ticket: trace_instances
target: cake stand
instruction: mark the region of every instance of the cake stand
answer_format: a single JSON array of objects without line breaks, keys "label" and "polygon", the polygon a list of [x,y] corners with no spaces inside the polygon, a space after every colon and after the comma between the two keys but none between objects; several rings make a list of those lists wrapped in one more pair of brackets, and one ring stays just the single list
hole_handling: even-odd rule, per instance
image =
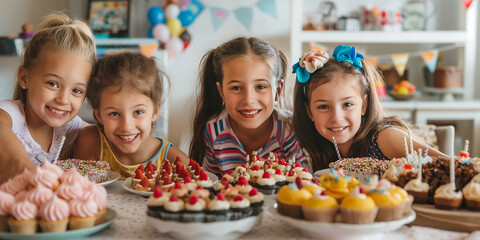
[{"label": "cake stand", "polygon": [[440,100],[443,101],[455,101],[454,94],[460,95],[463,95],[465,91],[465,89],[463,88],[440,88],[428,87],[424,87],[423,92],[435,94],[440,94]]}]

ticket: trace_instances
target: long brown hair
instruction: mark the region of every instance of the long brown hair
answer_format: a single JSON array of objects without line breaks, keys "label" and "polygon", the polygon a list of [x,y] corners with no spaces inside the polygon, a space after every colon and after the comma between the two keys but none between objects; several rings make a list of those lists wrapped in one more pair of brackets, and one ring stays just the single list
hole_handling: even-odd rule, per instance
[{"label": "long brown hair", "polygon": [[[34,64],[46,44],[52,44],[57,49],[63,52],[68,52],[78,54],[79,56],[83,56],[91,62],[93,68],[96,58],[96,49],[93,34],[87,24],[79,20],[73,20],[63,13],[54,13],[45,17],[40,25],[40,29],[28,42],[26,46],[22,61],[23,67],[28,70],[33,67]],[[20,100],[26,105],[26,96],[27,90],[21,88],[18,82],[17,84],[14,93],[13,99]]]},{"label": "long brown hair", "polygon": [[247,38],[245,37],[239,37],[231,40],[206,53],[203,57],[200,64],[201,68],[199,79],[199,86],[200,92],[197,101],[197,107],[193,123],[193,136],[189,153],[190,157],[202,165],[205,153],[205,127],[208,121],[214,117],[218,116],[222,112],[224,108],[222,99],[217,89],[216,82],[222,84],[223,74],[223,64],[231,59],[252,54],[256,56],[262,57],[269,66],[278,83],[285,79],[286,74],[287,62],[285,55],[273,46],[262,40],[254,37]]},{"label": "long brown hair", "polygon": [[362,60],[363,67],[360,72],[351,63],[344,61],[337,61],[332,57],[322,68],[318,69],[310,76],[309,80],[305,83],[295,82],[294,105],[294,113],[293,118],[296,135],[301,146],[307,151],[311,158],[314,171],[327,168],[329,167],[329,163],[338,160],[334,146],[331,142],[320,135],[317,131],[314,124],[309,117],[307,112],[313,90],[319,86],[332,81],[334,75],[340,73],[352,75],[358,84],[361,96],[366,96],[367,104],[366,111],[361,120],[360,128],[353,138],[353,142],[346,157],[366,156],[368,151],[368,146],[375,134],[387,125],[392,125],[407,128],[404,122],[399,117],[385,117],[385,113],[379,101],[375,86],[377,81],[383,81],[382,77],[377,69],[367,61]]}]

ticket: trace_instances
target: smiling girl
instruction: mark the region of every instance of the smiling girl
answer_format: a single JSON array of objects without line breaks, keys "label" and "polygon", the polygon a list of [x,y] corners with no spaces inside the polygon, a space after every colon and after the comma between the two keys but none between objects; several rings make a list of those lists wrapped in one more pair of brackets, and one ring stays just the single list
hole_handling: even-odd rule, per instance
[{"label": "smiling girl", "polygon": [[[333,51],[333,58],[329,58],[328,53],[321,51],[316,51],[305,54],[294,67],[297,78],[295,86],[294,113],[294,126],[301,146],[307,150],[311,157],[314,171],[327,168],[329,163],[338,159],[333,140],[335,137],[341,157],[345,158],[360,157],[370,157],[382,160],[405,156],[403,138],[409,135],[404,131],[409,129],[402,120],[397,117],[386,117],[378,98],[375,86],[375,81],[382,81],[381,76],[375,68],[367,61],[363,60],[363,56],[356,52],[355,47],[340,45]],[[427,153],[431,156],[445,155],[431,148]],[[414,139],[413,143],[414,149],[427,147]]]}]

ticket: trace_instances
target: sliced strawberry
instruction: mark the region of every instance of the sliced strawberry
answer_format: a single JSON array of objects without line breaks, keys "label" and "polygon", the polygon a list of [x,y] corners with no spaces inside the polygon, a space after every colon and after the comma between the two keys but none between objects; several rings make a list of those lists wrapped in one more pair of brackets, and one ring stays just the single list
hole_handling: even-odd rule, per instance
[{"label": "sliced strawberry", "polygon": [[139,179],[140,180],[144,177],[142,172],[140,171],[136,171],[135,174],[135,179]]},{"label": "sliced strawberry", "polygon": [[208,179],[208,175],[204,172],[203,171],[200,175],[199,179],[202,181],[207,181]]},{"label": "sliced strawberry", "polygon": [[217,195],[217,199],[221,201],[225,201],[225,197],[224,196],[222,193],[218,193]]},{"label": "sliced strawberry", "polygon": [[192,159],[190,159],[189,162],[189,166],[194,166],[195,165],[195,161]]},{"label": "sliced strawberry", "polygon": [[151,171],[149,172],[154,172],[153,165],[150,165],[146,167],[145,172]]},{"label": "sliced strawberry", "polygon": [[153,162],[150,160],[149,160],[146,165],[146,169],[147,168],[152,165],[153,165]]},{"label": "sliced strawberry", "polygon": [[162,177],[163,185],[168,185],[172,183],[171,177],[169,175],[165,175]]},{"label": "sliced strawberry", "polygon": [[188,176],[184,178],[184,183],[191,183],[192,181],[191,177],[189,176]]},{"label": "sliced strawberry", "polygon": [[148,179],[145,177],[143,177],[140,182],[139,184],[143,187],[145,188],[149,187]]},{"label": "sliced strawberry", "polygon": [[174,187],[176,189],[181,189],[182,187],[182,183],[180,182],[175,182]]},{"label": "sliced strawberry", "polygon": [[148,171],[147,173],[146,171],[145,177],[146,175],[147,179],[153,179],[152,172]]},{"label": "sliced strawberry", "polygon": [[300,163],[296,163],[295,166],[295,167],[300,168],[302,167]]},{"label": "sliced strawberry", "polygon": [[174,164],[177,165],[181,163],[181,158],[178,156],[177,156],[175,161]]},{"label": "sliced strawberry", "polygon": [[185,169],[184,169],[182,170],[178,173],[178,175],[179,177],[184,179],[188,177],[191,177],[189,172]]}]

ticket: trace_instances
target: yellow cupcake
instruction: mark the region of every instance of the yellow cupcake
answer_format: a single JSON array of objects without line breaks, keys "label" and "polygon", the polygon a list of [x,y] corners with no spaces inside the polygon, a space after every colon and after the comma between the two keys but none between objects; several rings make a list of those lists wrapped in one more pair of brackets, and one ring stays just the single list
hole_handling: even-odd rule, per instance
[{"label": "yellow cupcake", "polygon": [[302,207],[302,210],[306,220],[312,221],[323,222],[334,222],[336,215],[338,211],[338,204],[336,200],[332,197],[327,195],[325,191],[321,191],[317,190],[312,197],[305,202]]},{"label": "yellow cupcake", "polygon": [[378,208],[372,198],[365,195],[363,189],[356,187],[351,191],[349,195],[344,198],[341,203],[340,208],[342,218],[342,222],[346,223],[363,224],[368,224],[374,222],[377,214]]},{"label": "yellow cupcake", "polygon": [[300,180],[295,183],[291,183],[287,185],[282,186],[278,192],[277,198],[278,210],[280,214],[288,216],[299,219],[303,218],[303,214],[301,210],[301,206],[313,195],[308,191],[301,188],[301,179],[298,177],[296,178]]},{"label": "yellow cupcake", "polygon": [[314,183],[310,182],[308,183],[310,184],[304,184],[302,188],[302,189],[306,190],[312,194],[313,195],[314,195],[316,191],[320,191],[321,192],[325,190],[324,188]]},{"label": "yellow cupcake", "polygon": [[[342,198],[344,198],[350,192],[349,185],[349,180],[347,180],[347,178],[341,176],[335,171],[331,171],[333,172],[329,174],[325,174],[320,177],[320,182],[321,186],[325,188],[328,195],[334,197],[338,201],[340,202]],[[353,181],[351,185],[355,184]],[[348,177],[351,179],[353,178]]]},{"label": "yellow cupcake", "polygon": [[356,187],[359,187],[360,186],[360,182],[354,177],[349,176],[347,180],[348,180],[348,186],[347,186],[350,191]]},{"label": "yellow cupcake", "polygon": [[403,213],[403,201],[399,197],[393,195],[398,195],[396,193],[392,195],[393,194],[385,188],[378,188],[369,196],[374,200],[375,204],[379,207],[379,209],[376,220],[379,221],[387,221],[396,220],[401,218]]},{"label": "yellow cupcake", "polygon": [[395,187],[389,190],[392,195],[398,198],[402,201],[403,205],[403,214],[408,214],[410,211],[412,204],[414,200],[413,196],[408,194],[408,192],[402,188],[397,186],[395,186]]}]

